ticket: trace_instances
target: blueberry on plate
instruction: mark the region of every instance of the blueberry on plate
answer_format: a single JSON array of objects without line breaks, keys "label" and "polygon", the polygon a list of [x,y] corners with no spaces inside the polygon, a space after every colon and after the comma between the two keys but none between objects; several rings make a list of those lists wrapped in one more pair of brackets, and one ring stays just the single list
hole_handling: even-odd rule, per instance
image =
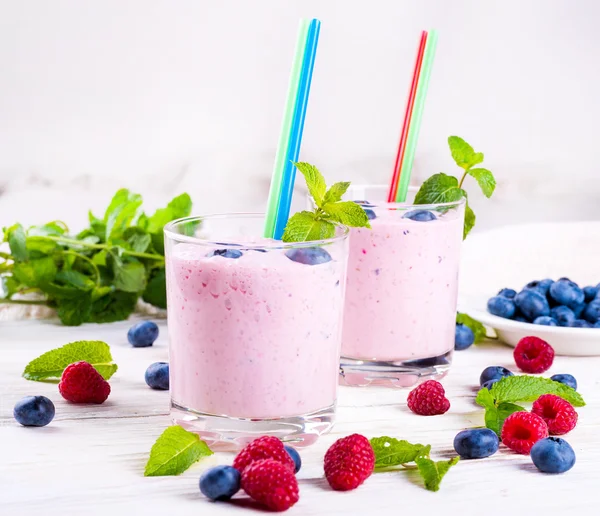
[{"label": "blueberry on plate", "polygon": [[534,464],[541,472],[548,473],[563,473],[571,469],[576,461],[575,453],[569,443],[563,439],[556,437],[548,437],[535,443],[531,450],[531,458]]},{"label": "blueberry on plate", "polygon": [[460,455],[461,459],[476,459],[488,457],[497,452],[499,447],[499,439],[495,432],[487,428],[476,428],[462,431],[455,436],[454,443],[454,449]]},{"label": "blueberry on plate", "polygon": [[169,390],[169,364],[164,362],[157,362],[150,365],[145,372],[145,380],[148,386],[157,390]]},{"label": "blueberry on plate", "polygon": [[208,498],[214,500],[227,500],[237,493],[240,489],[241,475],[239,471],[231,466],[220,465],[212,468],[204,472],[200,478],[199,483],[200,491]]},{"label": "blueberry on plate", "polygon": [[587,286],[583,288],[585,298],[585,302],[589,303],[597,297],[599,290],[597,286]]},{"label": "blueberry on plate", "polygon": [[541,316],[536,318],[533,322],[533,324],[551,326],[558,326],[558,324],[556,320],[549,316]]},{"label": "blueberry on plate", "polygon": [[505,377],[509,376],[513,376],[512,372],[506,368],[501,366],[489,366],[483,370],[480,376],[480,386],[487,382],[491,380],[499,380]]},{"label": "blueberry on plate", "polygon": [[559,326],[569,326],[576,318],[574,312],[569,308],[565,306],[558,306],[551,309],[550,316],[555,320],[556,320]]},{"label": "blueberry on plate", "polygon": [[547,294],[550,287],[554,282],[550,279],[544,279],[542,280],[537,280],[530,282],[525,286],[523,290],[528,289],[533,289],[538,291],[545,296]]},{"label": "blueberry on plate", "polygon": [[297,248],[286,251],[285,255],[291,260],[302,264],[311,265],[316,265],[326,263],[332,260],[331,255],[324,249],[320,247],[307,247],[305,248]]},{"label": "blueberry on plate", "polygon": [[243,254],[242,252],[236,249],[215,249],[207,254],[207,257],[220,256],[225,258],[236,259],[240,258]]},{"label": "blueberry on plate", "polygon": [[586,307],[583,312],[583,318],[589,322],[593,324],[600,320],[600,298],[589,303]]},{"label": "blueberry on plate", "polygon": [[570,323],[568,327],[579,328],[592,328],[592,323],[591,325],[588,321],[581,319],[576,319]]},{"label": "blueberry on plate", "polygon": [[600,328],[600,320],[596,322],[593,326],[595,328]]},{"label": "blueberry on plate", "polygon": [[509,319],[513,317],[516,309],[515,304],[513,300],[503,296],[498,295],[493,297],[488,300],[487,307],[488,311],[492,314],[501,317]]},{"label": "blueberry on plate", "polygon": [[455,350],[463,350],[468,348],[473,344],[475,339],[473,331],[467,326],[462,324],[456,324],[455,331]]},{"label": "blueberry on plate", "polygon": [[509,299],[514,299],[517,293],[515,290],[508,288],[503,288],[498,292],[497,296],[500,296],[505,297]]},{"label": "blueberry on plate", "polygon": [[404,214],[402,218],[407,218],[415,221],[424,222],[436,220],[436,216],[431,212],[427,210],[413,210]]},{"label": "blueberry on plate", "polygon": [[559,382],[571,387],[575,390],[577,390],[577,382],[574,376],[570,374],[556,374],[552,376],[551,375],[551,380]]},{"label": "blueberry on plate", "polygon": [[13,412],[14,417],[18,423],[24,426],[33,426],[40,427],[45,426],[51,422],[55,415],[55,406],[51,400],[44,396],[27,396],[16,403]]},{"label": "blueberry on plate", "polygon": [[582,302],[570,307],[573,311],[576,319],[583,318],[581,317],[586,307],[586,302]]},{"label": "blueberry on plate", "polygon": [[562,278],[551,285],[549,291],[549,295],[554,301],[560,305],[564,305],[572,308],[584,302],[585,296],[583,290],[575,283],[566,278]]},{"label": "blueberry on plate", "polygon": [[511,319],[517,322],[520,322],[529,323],[528,319],[526,318],[521,314],[517,315],[516,315]]},{"label": "blueberry on plate", "polygon": [[522,313],[528,320],[532,321],[541,316],[546,316],[550,314],[550,308],[547,299],[539,290],[529,289],[528,290],[524,290],[517,294],[514,301],[516,306],[519,308]]},{"label": "blueberry on plate", "polygon": [[297,473],[301,468],[302,463],[301,458],[297,450],[294,448],[290,446],[284,446],[285,449],[290,456],[294,462],[295,466],[295,473]]},{"label": "blueberry on plate", "polygon": [[156,323],[152,321],[143,321],[132,326],[129,330],[127,335],[129,343],[134,347],[145,347],[152,346],[159,334],[159,329]]}]

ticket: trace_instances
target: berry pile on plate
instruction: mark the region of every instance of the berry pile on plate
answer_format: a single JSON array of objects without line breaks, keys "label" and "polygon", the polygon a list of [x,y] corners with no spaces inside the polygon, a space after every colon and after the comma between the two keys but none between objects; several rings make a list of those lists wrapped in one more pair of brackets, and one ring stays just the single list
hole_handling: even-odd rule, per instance
[{"label": "berry pile on plate", "polygon": [[487,308],[490,313],[497,316],[517,321],[549,326],[558,326],[580,328],[600,328],[600,285],[581,287],[576,283],[567,278],[561,278],[556,281],[549,279],[529,282],[519,293],[509,288],[504,288],[495,296],[488,300]]}]

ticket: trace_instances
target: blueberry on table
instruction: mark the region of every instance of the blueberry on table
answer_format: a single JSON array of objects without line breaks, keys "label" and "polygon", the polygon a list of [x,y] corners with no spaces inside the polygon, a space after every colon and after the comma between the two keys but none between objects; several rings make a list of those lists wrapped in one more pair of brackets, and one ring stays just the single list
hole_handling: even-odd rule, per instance
[{"label": "blueberry on table", "polygon": [[324,249],[320,247],[308,247],[304,248],[290,249],[284,254],[291,260],[302,264],[311,265],[316,265],[326,263],[332,260],[331,255]]},{"label": "blueberry on table", "polygon": [[145,380],[148,386],[157,390],[169,390],[169,364],[164,362],[157,362],[150,365],[145,372]]},{"label": "blueberry on table", "polygon": [[593,324],[600,320],[600,299],[591,302],[587,305],[583,312],[583,318],[589,322]]},{"label": "blueberry on table", "polygon": [[547,300],[545,296],[537,290],[531,289],[527,290],[524,290],[517,294],[514,301],[516,306],[519,308],[522,313],[528,320],[532,321],[541,316],[546,316],[550,314],[550,308]]},{"label": "blueberry on table", "polygon": [[531,458],[534,464],[541,472],[548,473],[563,473],[571,469],[576,461],[575,453],[569,443],[563,439],[555,437],[548,437],[535,443],[531,450]]},{"label": "blueberry on table", "polygon": [[480,376],[480,385],[482,385],[490,380],[499,380],[505,377],[509,376],[513,376],[512,372],[506,368],[501,366],[489,366],[483,370]]},{"label": "blueberry on table", "polygon": [[501,296],[510,299],[514,299],[517,293],[515,290],[508,288],[503,288],[498,292],[497,296]]},{"label": "blueberry on table", "polygon": [[499,443],[499,439],[495,432],[487,428],[478,428],[474,429],[470,429],[459,432],[455,437],[454,442],[454,449],[459,454],[462,459],[476,459],[488,457],[492,455],[498,451]]},{"label": "blueberry on table", "polygon": [[473,331],[467,326],[462,324],[456,324],[455,331],[455,350],[463,350],[469,348],[473,344],[475,339]]},{"label": "blueberry on table", "polygon": [[225,258],[236,259],[240,258],[244,254],[240,251],[235,249],[217,249],[208,253],[206,257],[220,256]]},{"label": "blueberry on table", "polygon": [[570,374],[556,374],[552,376],[551,375],[551,380],[559,382],[571,387],[575,390],[577,390],[577,382],[574,376]]},{"label": "blueberry on table", "polygon": [[555,320],[556,320],[559,326],[569,326],[576,318],[574,312],[569,308],[565,306],[558,306],[551,309],[550,316]]},{"label": "blueberry on table", "polygon": [[485,388],[489,390],[492,388],[493,384],[497,383],[501,378],[495,378],[484,382],[481,386],[481,388]]},{"label": "blueberry on table", "polygon": [[413,210],[404,214],[402,218],[407,218],[415,221],[424,222],[436,220],[436,216],[431,212],[427,210]]},{"label": "blueberry on table", "polygon": [[568,326],[574,328],[592,328],[593,326],[588,321],[581,319],[575,319],[575,320],[571,322]]},{"label": "blueberry on table", "polygon": [[599,290],[597,286],[587,286],[583,288],[585,298],[584,300],[589,303],[597,297]]},{"label": "blueberry on table", "polygon": [[492,314],[501,317],[509,319],[513,317],[515,313],[516,309],[515,304],[513,300],[503,296],[498,295],[493,297],[488,300],[487,307],[488,311]]},{"label": "blueberry on table", "polygon": [[199,483],[200,491],[208,498],[214,500],[228,500],[240,490],[241,475],[238,470],[230,466],[221,465],[212,468],[204,472],[200,478]]},{"label": "blueberry on table", "polygon": [[533,322],[533,324],[551,326],[558,326],[558,324],[556,320],[549,316],[541,316],[536,318]]},{"label": "blueberry on table", "polygon": [[284,448],[290,456],[294,462],[295,468],[295,473],[297,473],[301,468],[302,463],[301,458],[297,450],[294,448],[290,446],[284,446]]},{"label": "blueberry on table", "polygon": [[132,326],[129,330],[127,335],[129,343],[134,347],[146,347],[151,346],[158,337],[159,331],[157,324],[152,321],[143,321]]},{"label": "blueberry on table", "polygon": [[55,406],[51,400],[44,396],[28,396],[19,401],[14,407],[13,414],[17,422],[24,426],[33,426],[40,427],[45,426],[51,422],[55,415]]},{"label": "blueberry on table", "polygon": [[577,286],[577,284],[565,278],[564,278],[557,281],[550,286],[549,293],[550,297],[557,303],[560,305],[564,305],[572,308],[584,302],[585,298],[583,290]]}]

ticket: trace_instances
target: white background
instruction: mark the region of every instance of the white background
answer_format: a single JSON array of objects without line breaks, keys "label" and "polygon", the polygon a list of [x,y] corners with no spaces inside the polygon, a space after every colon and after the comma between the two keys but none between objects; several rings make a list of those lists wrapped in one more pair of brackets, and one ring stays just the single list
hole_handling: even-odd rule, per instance
[{"label": "white background", "polygon": [[299,18],[316,16],[323,21],[301,158],[319,165],[329,180],[348,179],[358,182],[386,182],[391,171],[418,39],[421,29],[438,28],[439,42],[414,168],[414,183],[438,171],[454,171],[445,142],[449,134],[461,135],[486,155],[485,164],[498,176],[497,197],[490,202],[473,193],[479,229],[509,222],[600,218],[599,144],[600,94],[600,3],[595,0],[236,0],[0,0],[0,225],[18,221],[29,223],[61,217],[78,227],[88,207],[102,208],[116,189],[125,185],[139,192],[154,206],[185,190],[193,196],[196,212],[263,207],[265,201],[282,112]]}]

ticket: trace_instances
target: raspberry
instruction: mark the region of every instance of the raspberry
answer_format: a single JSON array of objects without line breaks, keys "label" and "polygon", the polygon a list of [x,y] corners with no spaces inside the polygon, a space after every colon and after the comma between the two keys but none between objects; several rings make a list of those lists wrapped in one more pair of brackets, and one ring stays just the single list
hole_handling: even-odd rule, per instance
[{"label": "raspberry", "polygon": [[532,413],[536,414],[542,418],[547,424],[550,435],[563,435],[575,428],[578,419],[578,415],[573,406],[567,401],[558,396],[551,394],[547,394],[539,397],[534,403],[532,409]]},{"label": "raspberry", "polygon": [[277,511],[285,511],[295,504],[299,498],[299,490],[297,480],[292,469],[278,461],[273,459],[255,460],[245,468],[241,478],[241,485],[245,492],[254,500],[272,510]]},{"label": "raspberry", "polygon": [[325,475],[331,487],[335,490],[345,491],[355,489],[365,481],[373,472],[375,461],[375,456],[371,445],[366,437],[358,434],[354,434],[338,440],[327,450],[324,460],[324,467]]},{"label": "raspberry", "polygon": [[541,439],[548,437],[548,428],[544,420],[536,414],[524,412],[516,412],[510,415],[505,421],[502,428],[501,435],[502,442],[509,448],[518,453],[528,455],[535,443]]},{"label": "raspberry", "polygon": [[232,466],[242,473],[246,467],[255,461],[266,459],[273,459],[283,464],[294,472],[295,468],[295,463],[291,457],[285,449],[283,444],[278,438],[270,436],[264,436],[254,440],[241,450],[235,458]]},{"label": "raspberry", "polygon": [[80,361],[70,365],[64,370],[58,387],[61,394],[65,399],[74,403],[94,403],[101,404],[107,399],[111,391],[110,385],[98,372],[92,365],[84,361]]},{"label": "raspberry", "polygon": [[522,338],[514,349],[513,355],[517,366],[526,373],[537,374],[547,371],[552,365],[554,357],[554,350],[547,342],[537,337],[532,336]]},{"label": "raspberry", "polygon": [[429,380],[419,385],[409,393],[407,403],[410,410],[416,414],[425,415],[437,415],[442,414],[448,411],[450,407],[450,402],[445,396],[445,391],[442,385],[438,382],[434,380]]}]

